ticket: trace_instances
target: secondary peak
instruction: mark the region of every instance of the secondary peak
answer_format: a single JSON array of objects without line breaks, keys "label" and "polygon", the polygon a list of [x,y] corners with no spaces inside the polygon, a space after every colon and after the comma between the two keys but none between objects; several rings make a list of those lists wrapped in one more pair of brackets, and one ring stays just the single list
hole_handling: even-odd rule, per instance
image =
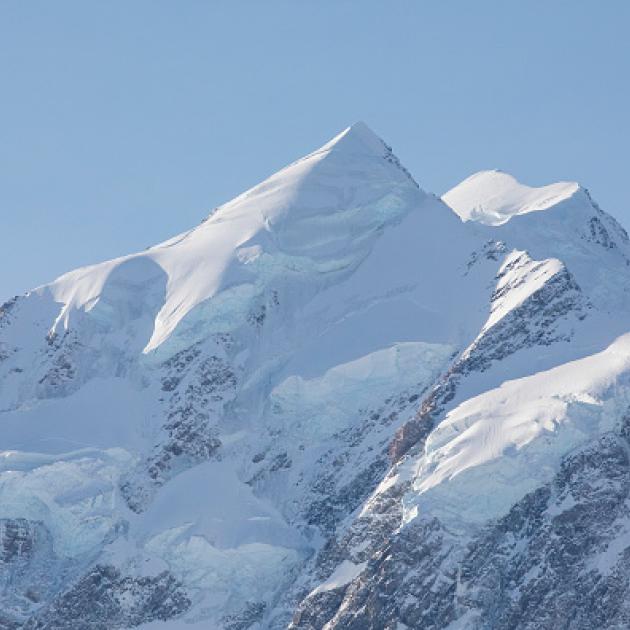
[{"label": "secondary peak", "polygon": [[474,221],[488,225],[501,225],[514,216],[547,209],[573,196],[581,188],[577,183],[564,181],[540,187],[530,187],[521,183],[511,175],[499,170],[488,170],[474,174],[444,194],[442,200],[449,206],[465,221]]}]

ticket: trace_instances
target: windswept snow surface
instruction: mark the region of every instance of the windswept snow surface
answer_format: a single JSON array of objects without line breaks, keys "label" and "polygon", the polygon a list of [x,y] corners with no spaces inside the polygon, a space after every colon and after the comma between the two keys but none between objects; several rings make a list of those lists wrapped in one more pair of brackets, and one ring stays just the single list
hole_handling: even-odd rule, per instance
[{"label": "windswept snow surface", "polygon": [[[533,190],[494,170],[473,176],[439,199],[422,191],[385,143],[359,122],[319,149],[212,212],[199,226],[145,251],[70,272],[0,308],[0,522],[24,538],[27,522],[50,537],[50,543],[26,546],[54,592],[42,600],[29,599],[23,573],[7,573],[0,608],[23,620],[36,615],[61,614],[52,599],[72,590],[93,566],[113,567],[129,582],[150,590],[151,580],[170,579],[184,594],[169,627],[272,628],[285,626],[300,596],[316,601],[358,579],[369,569],[370,532],[352,539],[353,555],[334,555],[314,570],[313,559],[330,552],[356,522],[367,522],[383,494],[400,492],[393,523],[435,515],[451,530],[464,533],[503,513],[526,493],[551,478],[565,454],[615,426],[626,405],[630,350],[630,246],[623,228],[596,206],[585,189],[565,182]],[[124,613],[135,609],[139,587],[114,595]],[[376,511],[377,533],[388,519]],[[159,627],[147,611],[146,627]]]},{"label": "windswept snow surface", "polygon": [[413,493],[408,497],[407,520],[425,510],[441,519],[456,531],[466,531],[469,527],[502,515],[521,497],[552,479],[557,472],[562,457],[575,448],[614,428],[626,413],[630,402],[630,333],[618,339],[602,352],[529,377],[506,382],[499,387],[462,403],[448,414],[427,440],[426,455],[414,472]]},{"label": "windswept snow surface", "polygon": [[477,172],[446,193],[442,198],[464,221],[474,221],[487,225],[497,226],[507,222],[514,216],[545,210],[570,197],[580,189],[576,182],[561,182],[536,188],[523,185],[510,175],[498,170]]},{"label": "windswept snow surface", "polygon": [[[195,307],[213,297],[210,327],[227,330],[236,325],[242,313],[265,286],[275,280],[300,274],[310,276],[315,289],[327,277],[334,278],[355,268],[366,255],[380,231],[420,205],[424,195],[406,172],[399,165],[386,146],[361,122],[340,134],[320,149],[297,161],[213,212],[200,226],[141,253],[66,274],[47,288],[56,301],[65,304],[56,326],[68,327],[73,310],[92,311],[111,291],[114,304],[121,300],[138,306],[137,286],[158,285],[165,291],[162,305],[146,301],[147,310],[158,307],[151,333],[143,351],[148,352],[160,346]],[[207,316],[205,312],[191,324],[197,324]],[[114,310],[105,307],[102,319]]]}]

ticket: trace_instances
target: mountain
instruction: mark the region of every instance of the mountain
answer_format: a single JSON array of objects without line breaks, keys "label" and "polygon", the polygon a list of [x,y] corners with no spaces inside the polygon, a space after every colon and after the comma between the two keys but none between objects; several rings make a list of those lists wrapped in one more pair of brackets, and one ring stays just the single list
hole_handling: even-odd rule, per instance
[{"label": "mountain", "polygon": [[11,629],[215,628],[227,630],[465,628],[621,628],[630,625],[630,275],[630,242],[624,230],[575,182],[530,189],[501,171],[478,172],[440,198],[423,191],[385,143],[359,122],[320,148],[214,211],[198,226],[145,251],[73,271],[0,307],[0,627]]}]

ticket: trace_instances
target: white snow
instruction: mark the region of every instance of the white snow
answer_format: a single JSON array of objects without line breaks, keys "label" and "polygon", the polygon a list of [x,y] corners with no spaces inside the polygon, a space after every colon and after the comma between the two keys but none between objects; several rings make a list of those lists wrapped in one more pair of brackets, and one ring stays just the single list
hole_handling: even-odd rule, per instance
[{"label": "white snow", "polygon": [[329,578],[309,593],[308,597],[312,597],[319,593],[335,589],[346,585],[350,583],[364,571],[367,565],[366,562],[355,564],[348,560],[344,560],[334,571]]},{"label": "white snow", "polygon": [[[172,334],[178,324],[198,305],[223,293],[219,304],[207,304],[202,316],[211,320],[219,317],[219,327],[226,332],[238,324],[247,310],[249,300],[261,291],[261,283],[275,277],[300,273],[332,274],[356,266],[365,255],[381,229],[420,204],[424,195],[402,169],[385,159],[386,147],[365,125],[359,123],[347,129],[319,150],[292,164],[215,211],[198,227],[147,251],[68,273],[40,291],[50,291],[55,300],[64,305],[54,329],[68,328],[76,310],[91,312],[108,293],[114,293],[118,302],[122,300],[136,304],[138,287],[158,285],[151,295],[165,293],[161,302],[148,298],[146,310],[155,310],[152,330],[144,352],[156,349]],[[102,317],[117,310],[105,309]],[[114,290],[109,286],[117,280]]]},{"label": "white snow", "polygon": [[129,449],[138,449],[142,443],[149,416],[154,407],[148,400],[147,393],[135,387],[128,379],[95,377],[76,392],[64,398],[50,398],[31,401],[18,408],[2,412],[2,448],[9,450],[31,451],[42,453],[61,453],[84,448],[108,448],[123,445]]},{"label": "white snow", "polygon": [[453,353],[454,346],[417,342],[407,342],[394,345],[332,368],[319,377],[308,379],[295,375],[290,376],[277,385],[270,393],[271,416],[269,420],[272,425],[281,428],[284,435],[299,435],[300,439],[312,440],[325,438],[346,427],[357,417],[360,409],[377,408],[387,397],[413,386],[421,391],[435,379]]},{"label": "white snow", "polygon": [[236,548],[245,544],[262,543],[270,545],[306,549],[306,544],[298,533],[285,522],[281,514],[270,505],[255,496],[250,486],[239,480],[232,464],[226,462],[210,461],[183,472],[160,490],[148,510],[143,514],[135,530],[137,536],[143,539],[149,539],[164,531],[180,531],[179,539],[186,537],[201,536],[215,547],[221,549]]},{"label": "white snow", "polygon": [[626,517],[619,525],[615,538],[610,542],[606,548],[602,550],[589,561],[586,566],[587,570],[595,570],[605,576],[611,575],[620,562],[625,564],[624,559],[625,553],[630,545],[630,524]]},{"label": "white snow", "polygon": [[570,197],[580,188],[576,182],[561,182],[536,188],[523,185],[510,175],[498,170],[488,170],[474,174],[450,190],[442,196],[443,201],[450,207],[465,221],[474,221],[487,225],[497,226],[507,222],[513,216],[545,210]]},{"label": "white snow", "polygon": [[626,410],[630,394],[630,333],[620,338],[602,352],[529,377],[506,382],[500,387],[466,401],[451,411],[429,436],[426,446],[426,454],[413,474],[413,490],[406,499],[407,520],[419,515],[431,514],[440,518],[456,531],[468,531],[470,527],[503,514],[525,494],[550,480],[557,471],[561,458],[574,448],[613,428]]},{"label": "white snow", "polygon": [[249,543],[226,549],[217,548],[201,536],[182,537],[185,529],[166,530],[147,541],[146,549],[164,559],[172,573],[190,589],[204,591],[205,614],[219,615],[236,611],[247,601],[263,601],[270,598],[289,578],[292,570],[301,558],[299,553],[293,549],[261,543]]},{"label": "white snow", "polygon": [[120,517],[119,499],[116,489],[120,475],[131,463],[130,455],[121,449],[110,449],[102,452],[77,452],[46,459],[40,455],[23,453],[7,454],[2,458],[2,468],[0,472],[0,518],[22,518],[42,522],[52,534],[54,551],[58,556],[71,558],[98,551],[107,535]]},{"label": "white snow", "polygon": [[542,261],[535,261],[530,259],[526,252],[514,250],[506,257],[498,272],[499,280],[496,287],[496,293],[506,292],[505,297],[495,301],[492,305],[490,317],[482,329],[482,334],[498,323],[504,316],[519,306],[529,297],[544,286],[553,276],[563,269],[563,263],[556,259],[549,259]]}]

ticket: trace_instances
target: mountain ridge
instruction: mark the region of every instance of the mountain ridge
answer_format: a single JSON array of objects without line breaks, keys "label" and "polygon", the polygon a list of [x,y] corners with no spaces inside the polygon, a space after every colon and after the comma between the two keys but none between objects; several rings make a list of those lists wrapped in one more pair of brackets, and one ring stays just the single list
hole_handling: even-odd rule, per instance
[{"label": "mountain ridge", "polygon": [[[490,597],[488,570],[497,570],[525,593],[529,574],[503,566],[499,557],[479,551],[511,532],[529,549],[536,536],[512,517],[527,510],[547,528],[558,527],[566,511],[598,505],[581,480],[578,494],[551,513],[549,492],[566,492],[566,470],[609,487],[623,477],[630,320],[630,243],[624,229],[597,206],[586,190],[569,183],[531,190],[495,170],[465,181],[440,199],[421,190],[391,149],[361,122],[214,211],[201,225],[145,251],[76,270],[7,303],[0,310],[0,417],[5,435],[0,465],[0,625],[9,628],[74,628],[88,607],[93,628],[217,627],[230,630],[290,628],[445,628],[555,627],[517,593],[509,616],[504,599]],[[605,540],[626,549],[618,521],[606,523]],[[581,581],[567,566],[555,563],[553,572],[574,586]],[[597,560],[605,550],[590,548],[588,561],[604,569],[617,560]],[[593,612],[580,608],[580,629],[596,622]],[[614,451],[616,466],[588,466]],[[562,530],[560,546],[573,544],[573,532]],[[620,602],[609,618],[627,619]],[[614,512],[622,520],[621,498]]]}]

